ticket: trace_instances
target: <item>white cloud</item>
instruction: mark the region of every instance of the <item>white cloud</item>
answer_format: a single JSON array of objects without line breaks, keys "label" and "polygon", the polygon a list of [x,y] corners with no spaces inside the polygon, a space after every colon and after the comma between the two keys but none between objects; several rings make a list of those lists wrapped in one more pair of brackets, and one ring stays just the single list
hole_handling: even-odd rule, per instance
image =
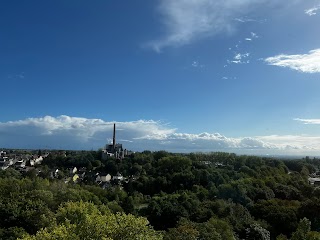
[{"label": "white cloud", "polygon": [[[107,122],[100,119],[92,119],[73,117],[63,115],[56,117],[47,116],[40,118],[28,118],[23,120],[0,123],[0,146],[24,148],[64,148],[79,149],[84,148],[88,149],[93,147],[98,148],[105,144],[108,138],[111,139],[112,137],[113,122]],[[167,128],[166,125],[150,120],[138,120],[140,121],[122,122],[116,122],[118,131],[118,139],[122,139],[122,141],[131,141],[135,137],[141,137],[150,134],[156,136],[160,136],[164,134],[169,134],[175,130]]]},{"label": "white cloud", "polygon": [[[261,154],[266,153],[300,153],[303,151],[316,151],[320,152],[320,137],[304,136],[281,136],[275,135],[269,136],[247,137],[227,137],[218,133],[203,133],[197,134],[185,133],[181,133],[168,125],[158,121],[148,120],[138,120],[140,121],[120,122],[116,122],[117,128],[117,142],[123,143],[125,148],[137,151],[147,150],[164,150],[180,152],[203,151],[227,151],[229,152]],[[47,116],[42,118],[30,118],[18,121],[0,122],[0,146],[14,148],[45,148],[68,149],[97,149],[104,146],[112,137],[113,121],[106,121],[99,119],[92,119],[73,117],[63,115],[56,117]]]},{"label": "white cloud", "polygon": [[306,119],[296,118],[293,120],[301,122],[304,124],[320,124],[320,119]]},{"label": "white cloud", "polygon": [[152,48],[159,53],[164,47],[180,46],[191,43],[196,40],[222,33],[231,33],[235,31],[237,26],[241,23],[256,21],[260,23],[264,21],[259,21],[249,18],[248,14],[258,11],[259,7],[263,6],[263,11],[277,3],[277,7],[288,6],[288,1],[291,5],[293,0],[289,1],[285,0],[281,2],[274,0],[192,0],[161,0],[158,8],[160,15],[160,19],[164,25],[164,36],[159,39],[150,42],[146,45]]},{"label": "white cloud", "polygon": [[243,58],[249,57],[250,54],[249,53],[245,53],[243,54],[237,53],[234,58],[234,59],[239,60],[241,60]]},{"label": "white cloud", "polygon": [[197,61],[193,61],[191,65],[194,67],[198,67],[199,63]]},{"label": "white cloud", "polygon": [[260,20],[248,18],[246,17],[242,17],[244,18],[236,18],[233,20],[241,23],[254,22],[263,23],[267,22],[267,19]]},{"label": "white cloud", "polygon": [[250,37],[245,38],[245,41],[253,41],[255,39],[259,38],[259,37],[256,33],[252,32],[250,33]]},{"label": "white cloud", "polygon": [[267,58],[266,57],[265,62],[271,65],[282,67],[287,67],[301,72],[308,73],[319,73],[320,71],[320,49],[310,50],[308,54],[294,55],[288,55],[282,54],[272,57]]},{"label": "white cloud", "polygon": [[251,22],[255,22],[258,20],[247,18],[235,18],[234,20],[242,23]]},{"label": "white cloud", "polygon": [[199,63],[199,61],[193,61],[191,65],[192,67],[197,68],[203,68],[206,66],[204,65]]},{"label": "white cloud", "polygon": [[250,55],[250,53],[242,53],[244,54],[239,53],[235,53],[234,58],[233,56],[233,60],[228,60],[226,61],[230,64],[234,63],[235,64],[246,64],[250,63],[250,60],[248,59]]},{"label": "white cloud", "polygon": [[317,13],[320,9],[320,5],[309,9],[307,9],[305,10],[305,14],[309,15],[310,16],[316,15]]},{"label": "white cloud", "polygon": [[256,33],[252,32],[251,33],[251,37],[254,38],[259,38],[259,37]]},{"label": "white cloud", "polygon": [[315,151],[318,155],[320,151],[320,136],[300,135],[272,135],[268,136],[261,136],[255,137],[263,142],[267,142],[275,145],[279,148],[285,150],[293,150],[300,153],[304,152],[315,153]]}]

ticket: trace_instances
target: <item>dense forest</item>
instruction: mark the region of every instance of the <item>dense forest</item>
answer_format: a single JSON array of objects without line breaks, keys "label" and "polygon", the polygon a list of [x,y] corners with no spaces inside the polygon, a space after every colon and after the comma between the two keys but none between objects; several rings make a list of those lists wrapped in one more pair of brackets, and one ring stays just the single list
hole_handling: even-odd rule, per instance
[{"label": "dense forest", "polygon": [[[320,239],[320,188],[309,184],[308,179],[309,175],[317,172],[320,163],[319,159],[283,160],[252,156],[240,156],[228,153],[202,153],[176,154],[163,151],[135,153],[120,160],[111,157],[105,160],[101,159],[101,151],[90,151],[74,152],[70,151],[63,155],[53,152],[43,160],[40,171],[33,170],[23,173],[11,168],[0,171],[0,239],[37,239],[41,240],[52,239],[144,239],[185,240],[208,239],[217,240],[242,239],[265,240],[269,239],[314,240]],[[66,183],[65,179],[70,167],[87,169],[82,181]],[[114,176],[120,173],[126,180],[118,181],[113,179],[103,187],[95,180],[98,173],[107,173]],[[53,177],[51,172],[56,169],[60,170],[57,176]]]}]

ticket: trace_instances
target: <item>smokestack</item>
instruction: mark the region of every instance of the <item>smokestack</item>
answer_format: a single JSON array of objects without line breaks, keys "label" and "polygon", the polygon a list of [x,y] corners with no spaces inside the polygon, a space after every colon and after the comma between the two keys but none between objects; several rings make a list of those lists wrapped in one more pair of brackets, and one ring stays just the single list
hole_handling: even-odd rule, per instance
[{"label": "smokestack", "polygon": [[115,137],[116,131],[116,125],[114,122],[113,136],[113,151],[115,151],[115,147],[116,141]]}]

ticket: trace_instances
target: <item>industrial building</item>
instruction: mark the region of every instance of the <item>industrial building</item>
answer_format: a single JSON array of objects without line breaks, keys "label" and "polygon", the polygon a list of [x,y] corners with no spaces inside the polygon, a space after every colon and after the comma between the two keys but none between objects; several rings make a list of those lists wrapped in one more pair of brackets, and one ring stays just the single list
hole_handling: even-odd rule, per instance
[{"label": "industrial building", "polygon": [[116,124],[114,124],[113,133],[113,140],[112,144],[106,144],[105,148],[102,151],[102,159],[104,160],[108,158],[109,157],[114,157],[117,159],[121,159],[130,154],[131,154],[131,151],[126,150],[128,149],[123,149],[123,148],[122,144],[116,143]]}]

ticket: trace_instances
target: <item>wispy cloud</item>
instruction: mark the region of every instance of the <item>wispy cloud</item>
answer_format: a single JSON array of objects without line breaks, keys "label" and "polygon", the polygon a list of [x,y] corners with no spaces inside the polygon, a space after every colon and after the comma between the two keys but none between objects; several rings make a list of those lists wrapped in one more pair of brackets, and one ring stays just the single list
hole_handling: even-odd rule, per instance
[{"label": "wispy cloud", "polygon": [[222,33],[232,33],[240,23],[255,21],[257,21],[248,17],[243,17],[258,9],[264,3],[266,8],[274,3],[285,6],[287,1],[283,1],[281,4],[275,0],[217,0],[160,0],[160,5],[158,9],[160,14],[160,19],[165,26],[165,35],[156,40],[150,42],[146,45],[159,52],[165,47],[176,47],[191,43],[196,40]]},{"label": "wispy cloud", "polygon": [[256,22],[256,20],[254,19],[247,18],[243,17],[245,18],[235,18],[234,20],[238,22],[244,23],[249,22]]},{"label": "wispy cloud", "polygon": [[319,73],[320,71],[320,49],[310,50],[307,54],[294,55],[290,55],[282,54],[272,57],[266,58],[265,61],[267,64],[282,67],[286,67],[305,73]]},{"label": "wispy cloud", "polygon": [[195,60],[195,61],[192,62],[191,66],[195,68],[203,68],[206,66],[202,64]]},{"label": "wispy cloud", "polygon": [[320,124],[320,119],[306,119],[296,118],[293,120],[301,122],[304,124]]},{"label": "wispy cloud", "polygon": [[22,72],[18,74],[9,74],[7,78],[10,79],[14,80],[21,79],[25,79],[25,74],[26,73]]},{"label": "wispy cloud", "polygon": [[[178,132],[177,129],[170,127],[171,126],[158,121],[148,120],[138,120],[140,121],[120,122],[116,122],[117,128],[122,130],[117,131],[117,138],[126,148],[138,151],[143,150],[162,150],[186,152],[197,151],[229,151],[241,153],[280,153],[286,151],[300,152],[305,150],[320,151],[320,137],[296,136],[281,136],[275,135],[269,136],[247,137],[227,137],[219,133],[203,133],[195,134]],[[2,147],[23,148],[47,148],[70,149],[96,149],[102,147],[112,136],[113,121],[106,121],[99,119],[92,119],[67,116],[64,115],[56,117],[48,116],[40,118],[30,118],[22,120],[5,122],[0,123],[0,144]]]},{"label": "wispy cloud", "polygon": [[224,76],[220,79],[225,80],[236,80],[237,78],[238,77],[234,77],[228,76],[230,77]]},{"label": "wispy cloud", "polygon": [[233,20],[241,23],[253,22],[264,23],[268,20],[267,19],[259,20],[254,19],[245,17],[241,18],[236,18]]},{"label": "wispy cloud", "polygon": [[260,37],[255,33],[253,32],[249,33],[251,34],[251,38],[255,39]]},{"label": "wispy cloud", "polygon": [[242,53],[244,54],[239,53],[235,53],[234,58],[233,56],[233,60],[228,60],[227,62],[230,64],[234,63],[235,64],[246,64],[250,63],[250,60],[248,59],[250,55],[250,53]]},{"label": "wispy cloud", "polygon": [[305,14],[309,15],[310,16],[316,15],[317,13],[320,9],[320,5],[317,6],[309,9],[307,9],[305,10]]}]

